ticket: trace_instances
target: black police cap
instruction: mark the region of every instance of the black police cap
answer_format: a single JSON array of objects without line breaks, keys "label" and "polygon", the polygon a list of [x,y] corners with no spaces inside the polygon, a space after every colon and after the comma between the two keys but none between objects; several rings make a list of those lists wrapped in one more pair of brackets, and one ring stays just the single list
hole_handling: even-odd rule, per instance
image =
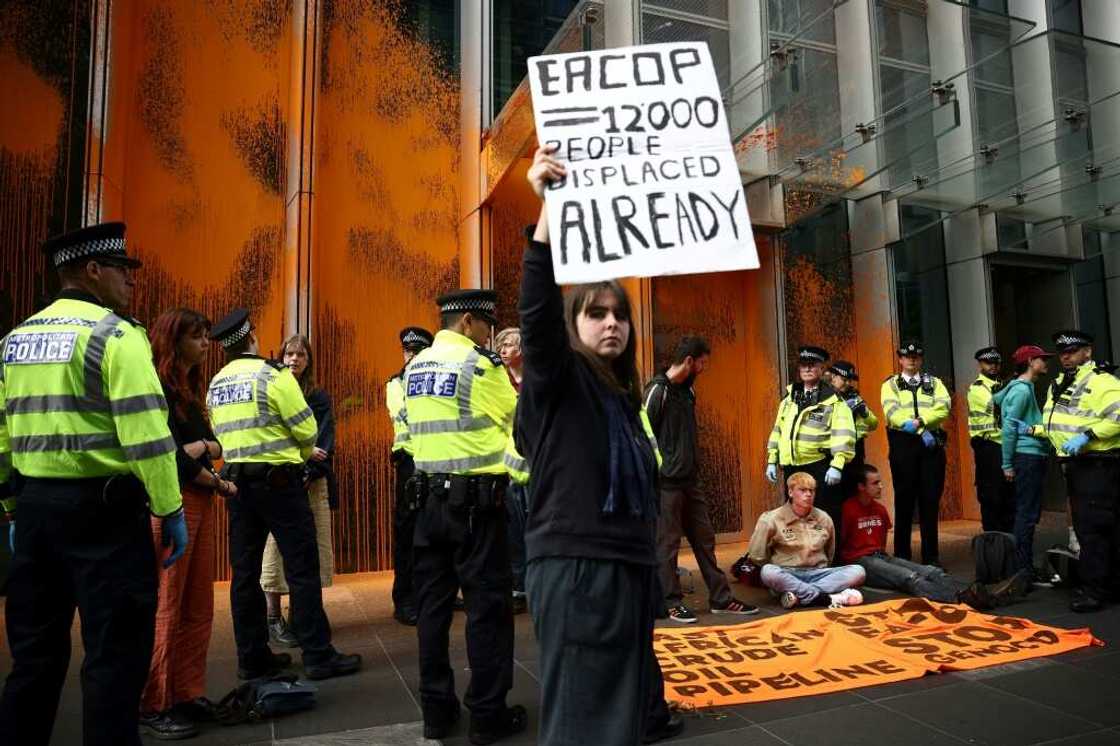
[{"label": "black police cap", "polygon": [[496,324],[496,315],[497,295],[496,291],[488,289],[460,289],[443,294],[435,300],[442,314],[459,314],[468,312],[484,318],[492,324]]},{"label": "black police cap", "polygon": [[990,346],[979,349],[975,352],[974,357],[975,361],[984,362],[998,363],[1002,362],[1002,357],[998,349],[994,346]]},{"label": "black police cap", "polygon": [[224,349],[235,345],[245,339],[249,334],[252,328],[249,311],[243,308],[239,308],[232,311],[212,326],[210,338],[218,342]]},{"label": "black police cap", "polygon": [[859,377],[853,363],[845,360],[837,360],[828,368],[829,372],[839,375],[851,381],[858,381]]},{"label": "black police cap", "polygon": [[909,340],[902,343],[899,347],[897,352],[899,356],[924,356],[924,348],[921,341],[915,340]]},{"label": "black police cap", "polygon": [[830,353],[826,350],[820,347],[807,345],[799,347],[798,352],[798,357],[801,362],[814,363],[827,363],[830,357]]},{"label": "black police cap", "polygon": [[122,222],[107,222],[86,227],[47,239],[42,245],[42,250],[56,269],[73,262],[84,260],[108,259],[130,267],[139,267],[142,263],[137,259],[126,254],[125,237],[126,224]]},{"label": "black police cap", "polygon": [[1094,341],[1094,337],[1090,334],[1080,330],[1072,329],[1067,329],[1056,332],[1052,335],[1052,339],[1057,349],[1061,352],[1068,352],[1082,347],[1091,346]]},{"label": "black police cap", "polygon": [[420,350],[429,347],[433,344],[434,339],[432,334],[424,328],[415,326],[410,326],[402,329],[399,334],[402,349],[407,350]]}]

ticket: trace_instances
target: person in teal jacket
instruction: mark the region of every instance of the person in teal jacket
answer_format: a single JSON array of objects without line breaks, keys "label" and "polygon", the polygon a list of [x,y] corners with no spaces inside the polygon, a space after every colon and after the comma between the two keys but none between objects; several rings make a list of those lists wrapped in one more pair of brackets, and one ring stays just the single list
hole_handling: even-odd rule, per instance
[{"label": "person in teal jacket", "polygon": [[1048,358],[1053,355],[1034,345],[1023,345],[1015,351],[1013,358],[1017,376],[992,398],[999,410],[1002,423],[1002,467],[1005,478],[1013,482],[1015,489],[1015,515],[1013,532],[1015,536],[1020,569],[1031,570],[1037,583],[1043,580],[1033,565],[1033,543],[1035,528],[1041,516],[1041,498],[1049,457],[1049,445],[1047,441],[1030,434],[1030,427],[1043,421],[1035,392],[1035,382],[1048,372]]}]

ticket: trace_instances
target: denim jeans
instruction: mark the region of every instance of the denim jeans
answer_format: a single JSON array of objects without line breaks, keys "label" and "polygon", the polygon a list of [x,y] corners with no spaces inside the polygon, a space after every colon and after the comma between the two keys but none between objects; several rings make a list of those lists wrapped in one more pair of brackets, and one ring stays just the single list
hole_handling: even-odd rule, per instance
[{"label": "denim jeans", "polygon": [[1014,482],[1016,502],[1016,509],[1013,532],[1016,540],[1019,568],[1024,569],[1033,568],[1033,544],[1035,529],[1041,515],[1041,499],[1048,463],[1048,457],[1032,454],[1018,453],[1013,456],[1012,464],[1015,474]]},{"label": "denim jeans", "polygon": [[969,585],[949,575],[943,569],[930,565],[923,565],[888,555],[882,552],[877,553],[857,559],[858,563],[866,572],[866,584],[873,587],[893,589],[915,596],[942,603],[957,603],[959,593]]},{"label": "denim jeans", "polygon": [[511,483],[507,489],[505,500],[507,515],[507,530],[513,581],[513,589],[514,595],[524,595],[525,591],[526,561],[526,546],[525,533],[527,521],[528,506],[527,502],[528,498],[526,485]]},{"label": "denim jeans", "polygon": [[761,570],[760,577],[762,584],[779,594],[788,591],[793,592],[801,605],[809,604],[822,593],[831,594],[862,585],[866,576],[864,569],[858,565],[818,568],[789,568],[767,563]]}]

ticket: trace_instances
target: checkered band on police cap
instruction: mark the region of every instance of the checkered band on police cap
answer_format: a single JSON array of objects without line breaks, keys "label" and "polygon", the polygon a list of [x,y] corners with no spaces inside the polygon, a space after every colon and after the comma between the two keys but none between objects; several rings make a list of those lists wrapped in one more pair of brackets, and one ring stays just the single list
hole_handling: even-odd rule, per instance
[{"label": "checkered band on police cap", "polygon": [[218,341],[224,347],[231,347],[244,339],[251,332],[251,323],[247,318],[242,325],[233,331],[222,337]]},{"label": "checkered band on police cap", "polygon": [[211,338],[226,348],[236,345],[247,337],[252,330],[249,310],[243,308],[239,308],[232,311],[211,327]]},{"label": "checkered band on police cap", "polygon": [[1062,350],[1067,350],[1080,347],[1084,347],[1092,345],[1094,341],[1093,336],[1080,330],[1070,329],[1057,331],[1052,337],[1055,346]]},{"label": "checkered band on police cap", "polygon": [[407,350],[422,349],[433,345],[433,337],[428,331],[420,327],[407,327],[402,329],[399,336],[402,348]]},{"label": "checkered band on police cap", "polygon": [[100,257],[126,257],[125,242],[122,237],[121,239],[100,239],[74,245],[58,251],[53,254],[53,263],[56,268],[77,259]]},{"label": "checkered band on police cap", "polygon": [[801,361],[806,361],[820,363],[824,363],[828,362],[830,355],[828,351],[820,347],[814,346],[800,346],[798,352],[798,356]]},{"label": "checkered band on police cap", "polygon": [[125,240],[126,224],[119,222],[112,222],[92,225],[50,238],[43,243],[42,248],[43,252],[48,255],[50,263],[56,268],[78,260],[104,258],[114,259],[132,266],[140,266],[140,261],[127,255]]},{"label": "checkered band on police cap", "polygon": [[851,362],[843,360],[837,360],[829,367],[829,372],[842,376],[849,380],[855,381],[859,380],[855,367]]},{"label": "checkered band on police cap", "polygon": [[488,317],[493,319],[495,315],[497,298],[495,291],[482,289],[468,289],[450,292],[437,299],[441,314],[462,313],[468,312]]},{"label": "checkered band on police cap", "polygon": [[989,346],[976,351],[974,355],[974,359],[981,362],[997,363],[1002,362],[1002,357],[997,348],[993,346]]}]

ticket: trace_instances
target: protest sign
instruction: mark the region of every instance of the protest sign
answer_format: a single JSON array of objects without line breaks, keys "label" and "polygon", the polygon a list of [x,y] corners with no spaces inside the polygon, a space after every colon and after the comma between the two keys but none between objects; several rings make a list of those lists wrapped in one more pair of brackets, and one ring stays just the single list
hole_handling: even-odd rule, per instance
[{"label": "protest sign", "polygon": [[740,176],[730,142],[728,125],[709,49],[705,43],[672,43],[529,58],[528,68],[538,142],[558,148],[554,156],[567,165],[567,178],[551,185],[545,194],[556,279],[561,284],[593,281],[626,276],[649,276],[751,269],[759,266]]},{"label": "protest sign", "polygon": [[699,708],[797,697],[917,678],[932,672],[972,669],[1055,654],[1097,643],[1088,629],[1075,630],[1047,627],[1019,618],[982,614],[964,606],[939,604],[914,598],[889,601],[863,607],[799,612],[743,625],[686,630],[655,629],[654,649],[662,669],[666,698]]}]

